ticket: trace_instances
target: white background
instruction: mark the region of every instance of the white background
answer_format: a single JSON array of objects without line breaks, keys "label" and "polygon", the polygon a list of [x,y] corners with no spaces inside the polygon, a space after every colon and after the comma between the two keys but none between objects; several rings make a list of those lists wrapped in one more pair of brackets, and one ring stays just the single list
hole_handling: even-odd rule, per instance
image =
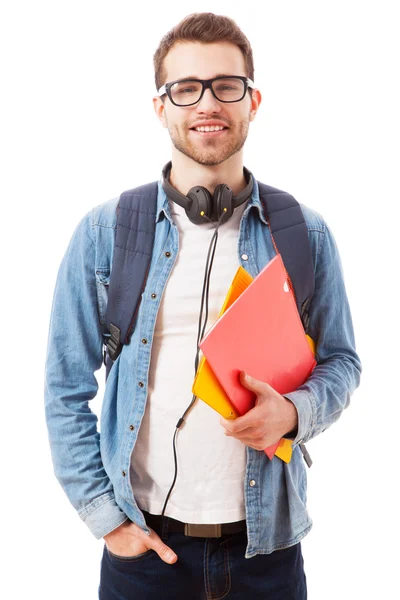
[{"label": "white background", "polygon": [[[151,97],[155,94],[152,57],[163,35],[188,13],[209,11],[233,17],[252,43],[255,63],[255,81],[264,98],[245,147],[245,164],[261,181],[291,192],[297,199],[320,212],[332,228],[340,250],[363,370],[362,383],[339,422],[307,445],[315,464],[308,472],[308,507],[315,526],[302,543],[310,600],[371,599],[397,595],[398,546],[397,445],[399,387],[398,226],[399,116],[399,24],[395,11],[396,2],[341,1],[237,3],[231,1],[158,3],[111,1],[4,2],[0,13],[1,75],[1,255],[3,260],[2,295],[1,393],[2,529],[2,589],[10,585],[6,598],[78,599],[96,600],[103,541],[97,541],[76,514],[53,475],[43,409],[44,364],[51,302],[58,267],[74,228],[87,210],[131,187],[158,179],[162,167],[170,157],[170,139],[154,115]],[[104,371],[97,372],[101,390],[91,405],[97,413],[101,407]]]}]

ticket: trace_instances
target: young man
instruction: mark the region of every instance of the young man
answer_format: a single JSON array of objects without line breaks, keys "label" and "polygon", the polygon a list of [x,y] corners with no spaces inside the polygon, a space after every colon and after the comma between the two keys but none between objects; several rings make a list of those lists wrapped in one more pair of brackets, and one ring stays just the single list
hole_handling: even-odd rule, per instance
[{"label": "young man", "polygon": [[[306,509],[306,471],[299,445],[318,435],[338,419],[358,384],[361,367],[355,348],[351,318],[335,241],[321,216],[302,205],[315,270],[315,291],[309,310],[309,333],[316,343],[317,366],[306,383],[284,397],[264,382],[241,375],[241,384],[255,393],[258,402],[249,413],[230,422],[222,418],[206,404],[196,399],[177,435],[178,477],[165,509],[165,502],[174,474],[174,458],[171,445],[177,422],[190,403],[205,261],[216,223],[193,224],[182,207],[168,198],[160,181],[158,185],[155,237],[150,267],[130,343],[123,346],[108,375],[101,416],[101,441],[88,401],[97,394],[95,371],[101,367],[107,302],[115,240],[117,199],[98,205],[80,220],[60,267],[53,301],[46,366],[46,414],[55,472],[73,505],[95,536],[105,540],[99,593],[102,600],[140,597],[148,599],[242,598],[305,599],[307,591],[300,542],[313,525]],[[243,147],[262,98],[255,86],[252,53],[248,40],[231,19],[207,13],[190,15],[164,37],[154,57],[157,94],[153,99],[156,115],[172,139],[172,162],[168,182],[184,196],[192,187],[203,186],[213,194],[217,185],[225,182],[237,196],[249,183],[243,167]],[[251,194],[219,228],[219,237],[210,281],[209,324],[216,320],[233,276],[240,264],[254,276],[275,256],[273,240],[266,221],[256,179],[251,174]],[[294,440],[292,460],[288,464],[275,457],[270,461],[262,450],[289,433]]]}]

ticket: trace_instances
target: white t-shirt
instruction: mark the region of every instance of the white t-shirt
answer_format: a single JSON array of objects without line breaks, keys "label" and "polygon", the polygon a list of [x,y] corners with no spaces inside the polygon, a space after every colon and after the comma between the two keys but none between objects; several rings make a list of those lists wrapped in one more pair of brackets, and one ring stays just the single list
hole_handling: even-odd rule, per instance
[{"label": "white t-shirt", "polygon": [[[200,305],[207,253],[214,230],[213,224],[193,225],[182,208],[170,201],[171,212],[179,231],[179,253],[165,289],[156,321],[150,366],[147,405],[132,457],[130,476],[134,495],[140,508],[154,514],[161,514],[165,500],[173,480],[175,469],[173,453],[173,438],[177,423],[191,402]],[[244,478],[246,463],[246,447],[242,442],[224,435],[224,429],[219,423],[220,415],[200,399],[196,399],[176,437],[178,470],[176,483],[167,504],[165,515],[189,523],[222,523],[245,519],[244,494]],[[210,282],[209,313],[206,331],[216,321],[226,295],[239,264],[237,249],[239,225],[246,203],[242,203],[228,221],[220,227]]]}]

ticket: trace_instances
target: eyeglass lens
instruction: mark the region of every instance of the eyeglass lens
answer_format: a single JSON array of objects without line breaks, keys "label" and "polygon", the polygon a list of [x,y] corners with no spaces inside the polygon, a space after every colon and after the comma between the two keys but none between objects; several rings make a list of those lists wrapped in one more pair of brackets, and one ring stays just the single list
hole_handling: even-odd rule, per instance
[{"label": "eyeglass lens", "polygon": [[[212,88],[218,100],[225,102],[231,102],[240,100],[243,97],[245,85],[242,80],[233,78],[222,78],[212,82]],[[175,103],[183,106],[197,102],[201,96],[202,88],[202,83],[188,80],[179,82],[171,86],[170,90],[172,98]]]}]

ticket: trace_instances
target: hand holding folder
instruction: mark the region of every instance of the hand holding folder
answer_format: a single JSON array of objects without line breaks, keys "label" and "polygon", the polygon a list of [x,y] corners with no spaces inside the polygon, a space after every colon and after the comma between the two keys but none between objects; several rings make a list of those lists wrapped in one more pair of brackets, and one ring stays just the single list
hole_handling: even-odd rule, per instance
[{"label": "hand holding folder", "polygon": [[[281,258],[278,254],[259,274],[253,281],[250,275],[240,267],[229,291],[218,321],[210,329],[200,344],[206,358],[202,360],[193,387],[193,392],[227,418],[235,418],[246,413],[254,404],[254,395],[240,384],[238,376],[240,371],[244,370],[257,379],[267,382],[281,394],[297,389],[308,377],[316,363],[305,335],[293,296],[288,287],[286,272]],[[275,453],[283,455],[282,460],[289,459],[286,451],[289,441],[284,439],[265,451],[271,459]]]},{"label": "hand holding folder", "polygon": [[[253,407],[245,414],[234,420],[221,419],[220,423],[226,429],[225,434],[233,436],[243,443],[259,450],[264,450],[271,460],[275,454],[286,462],[290,462],[292,451],[292,440],[284,438],[278,439],[274,444],[265,448],[265,443],[261,448],[258,437],[262,435],[267,438],[271,438],[271,434],[274,436],[273,421],[278,414],[280,420],[288,416],[288,425],[286,431],[295,427],[292,419],[296,411],[293,405],[265,382],[254,379],[242,372],[240,376],[240,383],[245,389],[249,390],[255,395],[256,399]],[[283,413],[280,411],[288,411]]]}]

